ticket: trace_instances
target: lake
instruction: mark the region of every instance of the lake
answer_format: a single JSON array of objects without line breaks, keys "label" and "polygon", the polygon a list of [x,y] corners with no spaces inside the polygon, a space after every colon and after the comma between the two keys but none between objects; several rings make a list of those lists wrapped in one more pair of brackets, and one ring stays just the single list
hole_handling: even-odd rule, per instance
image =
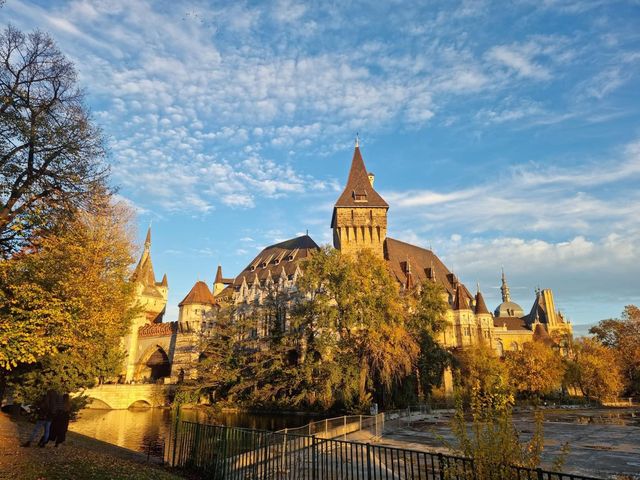
[{"label": "lake", "polygon": [[[159,408],[133,409],[125,410],[109,410],[87,409],[80,411],[78,419],[70,424],[69,430],[122,447],[136,451],[147,452],[150,444],[157,444],[161,445],[168,436],[172,423],[172,414],[170,409]],[[302,414],[269,414],[247,413],[213,413],[205,409],[183,409],[180,416],[183,420],[220,425],[267,430],[276,430],[301,426],[324,417]],[[161,455],[161,446],[155,450],[155,455]]]}]

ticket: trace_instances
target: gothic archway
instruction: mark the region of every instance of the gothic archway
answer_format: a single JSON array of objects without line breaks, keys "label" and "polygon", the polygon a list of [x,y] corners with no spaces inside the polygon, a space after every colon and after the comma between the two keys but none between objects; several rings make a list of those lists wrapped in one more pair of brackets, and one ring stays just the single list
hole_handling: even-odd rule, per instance
[{"label": "gothic archway", "polygon": [[156,383],[163,378],[169,377],[171,372],[171,364],[168,356],[163,347],[159,345],[154,345],[156,346],[149,347],[140,358],[134,379],[137,381]]}]

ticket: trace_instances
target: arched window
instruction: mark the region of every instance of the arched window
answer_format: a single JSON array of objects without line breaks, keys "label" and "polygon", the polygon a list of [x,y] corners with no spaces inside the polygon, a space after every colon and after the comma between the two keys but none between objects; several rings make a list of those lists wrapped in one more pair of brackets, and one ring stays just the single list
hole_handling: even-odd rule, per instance
[{"label": "arched window", "polygon": [[501,340],[497,340],[496,347],[498,355],[498,356],[502,357],[504,354],[504,346]]},{"label": "arched window", "polygon": [[514,351],[518,351],[519,347],[517,342],[512,342],[511,345],[511,350]]}]

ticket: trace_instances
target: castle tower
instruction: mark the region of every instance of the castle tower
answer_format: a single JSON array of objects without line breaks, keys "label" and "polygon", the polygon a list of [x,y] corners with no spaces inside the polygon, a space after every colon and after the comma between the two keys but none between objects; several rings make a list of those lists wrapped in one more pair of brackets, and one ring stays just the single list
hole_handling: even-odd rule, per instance
[{"label": "castle tower", "polygon": [[224,278],[222,274],[222,269],[221,265],[218,265],[215,278],[214,280],[212,292],[214,297],[219,295],[228,285],[232,285],[235,279],[231,278]]},{"label": "castle tower", "polygon": [[168,295],[168,281],[165,273],[161,282],[156,282],[150,251],[151,247],[151,228],[149,227],[146,236],[142,255],[132,275],[131,280],[135,287],[135,303],[141,307],[140,312],[137,317],[133,319],[130,332],[123,340],[126,352],[125,365],[126,369],[125,380],[128,381],[132,380],[135,372],[136,362],[139,356],[138,345],[138,330],[145,325],[162,322],[166,307]]},{"label": "castle tower", "polygon": [[369,249],[374,253],[382,258],[384,257],[384,244],[387,232],[387,213],[389,206],[373,187],[374,175],[367,172],[357,140],[346,186],[335,204],[331,223],[334,247],[347,254],[353,254],[365,249]]},{"label": "castle tower", "polygon": [[478,337],[484,341],[493,348],[493,326],[494,328],[493,317],[487,307],[482,294],[481,295],[479,283],[477,287],[477,292],[475,296],[474,311],[478,332]]}]

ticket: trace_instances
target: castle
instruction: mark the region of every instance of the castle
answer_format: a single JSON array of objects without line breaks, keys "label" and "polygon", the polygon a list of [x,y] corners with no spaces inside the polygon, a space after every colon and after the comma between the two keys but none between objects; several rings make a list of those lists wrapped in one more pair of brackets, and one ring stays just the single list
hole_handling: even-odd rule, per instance
[{"label": "castle", "polygon": [[[448,348],[463,348],[483,340],[501,356],[507,350],[519,350],[525,342],[536,340],[545,342],[566,353],[572,334],[572,325],[556,310],[552,290],[536,290],[532,307],[527,315],[520,305],[512,301],[504,270],[502,274],[502,302],[493,313],[489,311],[479,288],[473,295],[432,251],[387,236],[388,204],[374,188],[374,175],[367,170],[357,141],[344,190],[334,205],[331,223],[334,247],[349,256],[366,248],[385,260],[391,273],[405,292],[417,287],[427,280],[443,286],[449,307],[447,311],[447,326],[440,334],[439,343]],[[179,305],[178,322],[162,323],[167,298],[168,282],[165,274],[161,282],[156,282],[150,256],[151,239],[149,230],[142,256],[132,278],[142,310],[124,341],[127,354],[125,381],[158,380],[177,382],[184,378],[194,378],[198,354],[197,335],[211,327],[212,313],[222,301],[234,303],[240,312],[250,310],[253,305],[264,303],[267,294],[275,289],[282,292],[295,292],[297,279],[304,274],[304,261],[319,247],[308,234],[264,248],[235,278],[224,278],[219,266],[211,289],[202,281],[197,282]],[[266,335],[266,325],[255,325],[255,335]],[[282,312],[282,326],[286,329],[286,312]]]}]

